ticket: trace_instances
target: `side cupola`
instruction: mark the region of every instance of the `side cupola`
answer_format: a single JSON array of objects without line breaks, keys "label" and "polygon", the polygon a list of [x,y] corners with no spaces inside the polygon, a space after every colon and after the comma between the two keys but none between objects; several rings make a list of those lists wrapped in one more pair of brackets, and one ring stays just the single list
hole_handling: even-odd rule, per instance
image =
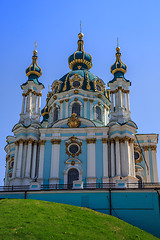
[{"label": "side cupola", "polygon": [[32,123],[36,123],[40,124],[40,113],[41,99],[42,93],[41,93],[44,86],[43,84],[39,82],[39,78],[42,74],[41,68],[38,66],[37,61],[38,57],[37,56],[37,51],[36,48],[33,52],[32,63],[26,70],[26,74],[28,78],[28,80],[20,86],[23,90],[22,97],[23,95],[22,108],[20,116],[20,121],[18,121],[24,125],[24,126],[28,126],[32,124]]},{"label": "side cupola", "polygon": [[122,62],[121,57],[120,49],[119,45],[116,49],[116,60],[114,64],[112,65],[110,70],[113,75],[114,75],[114,79],[124,77],[124,75],[127,71],[127,66]]}]

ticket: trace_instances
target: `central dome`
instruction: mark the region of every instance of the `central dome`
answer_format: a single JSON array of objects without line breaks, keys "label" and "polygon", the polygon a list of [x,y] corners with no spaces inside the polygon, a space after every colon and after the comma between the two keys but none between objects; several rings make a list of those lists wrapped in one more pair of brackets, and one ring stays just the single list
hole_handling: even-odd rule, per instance
[{"label": "central dome", "polygon": [[78,47],[77,51],[72,54],[68,59],[69,66],[71,70],[76,70],[85,69],[89,70],[92,66],[92,59],[91,55],[85,52],[83,47],[84,43],[83,39],[82,41],[84,35],[82,34],[84,33],[79,33],[78,35],[79,39],[77,43],[78,43]]}]

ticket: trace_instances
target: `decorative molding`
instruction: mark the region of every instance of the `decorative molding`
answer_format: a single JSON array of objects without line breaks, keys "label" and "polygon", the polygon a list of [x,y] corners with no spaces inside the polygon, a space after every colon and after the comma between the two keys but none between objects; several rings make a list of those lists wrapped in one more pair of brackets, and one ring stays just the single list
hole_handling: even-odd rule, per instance
[{"label": "decorative molding", "polygon": [[80,92],[78,90],[74,90],[74,94],[78,94]]},{"label": "decorative molding", "polygon": [[154,146],[150,146],[150,147],[152,151],[156,151],[157,147],[155,144]]},{"label": "decorative molding", "polygon": [[[73,135],[73,136],[68,139],[70,140],[67,140],[65,144],[66,148],[66,153],[69,157],[70,156],[74,157],[79,155],[82,151],[81,152],[82,141],[77,138]],[[74,144],[78,146],[78,151],[75,153],[71,153],[69,150],[69,149],[72,144]],[[75,160],[74,163],[75,165]]]},{"label": "decorative molding", "polygon": [[72,115],[71,113],[71,117],[68,119],[68,123],[67,123],[70,128],[78,128],[80,126],[81,122],[77,116],[76,112],[75,114],[74,112]]}]

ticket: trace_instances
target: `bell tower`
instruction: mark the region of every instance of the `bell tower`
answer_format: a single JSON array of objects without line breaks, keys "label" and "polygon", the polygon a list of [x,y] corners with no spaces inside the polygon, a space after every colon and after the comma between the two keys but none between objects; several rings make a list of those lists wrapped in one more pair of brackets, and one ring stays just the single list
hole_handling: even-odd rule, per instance
[{"label": "bell tower", "polygon": [[42,74],[41,68],[38,66],[37,61],[38,57],[37,56],[36,43],[35,45],[35,49],[33,52],[32,63],[26,70],[26,74],[28,78],[27,82],[21,85],[21,87],[23,90],[22,97],[23,95],[22,108],[20,116],[20,121],[18,121],[24,125],[24,126],[28,126],[32,124],[33,123],[40,123],[40,114],[41,98],[42,94],[41,92],[44,87],[44,85],[38,81],[39,78]]},{"label": "bell tower", "polygon": [[116,59],[115,63],[111,66],[111,72],[114,76],[113,80],[109,81],[108,86],[110,87],[111,91],[110,90],[111,96],[111,117],[110,121],[118,122],[118,123],[122,124],[130,120],[131,120],[130,115],[129,95],[129,87],[131,86],[131,82],[129,80],[125,79],[124,75],[127,71],[127,66],[121,61],[121,57],[120,48],[121,47],[117,46],[116,51]]}]

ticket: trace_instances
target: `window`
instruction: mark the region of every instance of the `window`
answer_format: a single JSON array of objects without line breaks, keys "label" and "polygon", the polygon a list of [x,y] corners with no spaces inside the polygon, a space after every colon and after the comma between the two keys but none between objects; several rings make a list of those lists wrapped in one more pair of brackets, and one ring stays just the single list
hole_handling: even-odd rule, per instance
[{"label": "window", "polygon": [[96,119],[100,120],[101,122],[102,120],[101,111],[100,107],[96,106]]},{"label": "window", "polygon": [[79,118],[80,116],[80,108],[81,108],[79,103],[74,103],[72,106],[72,113],[76,113]]},{"label": "window", "polygon": [[69,152],[73,154],[77,153],[79,150],[79,146],[76,144],[70,144],[69,148]]},{"label": "window", "polygon": [[98,85],[96,85],[97,90],[100,91],[102,90],[100,86]]},{"label": "window", "polygon": [[78,88],[80,86],[80,82],[78,81],[74,81],[73,83],[73,87],[76,88]]},{"label": "window", "polygon": [[54,120],[53,118],[54,122],[58,120],[58,108],[55,108],[54,113]]}]

